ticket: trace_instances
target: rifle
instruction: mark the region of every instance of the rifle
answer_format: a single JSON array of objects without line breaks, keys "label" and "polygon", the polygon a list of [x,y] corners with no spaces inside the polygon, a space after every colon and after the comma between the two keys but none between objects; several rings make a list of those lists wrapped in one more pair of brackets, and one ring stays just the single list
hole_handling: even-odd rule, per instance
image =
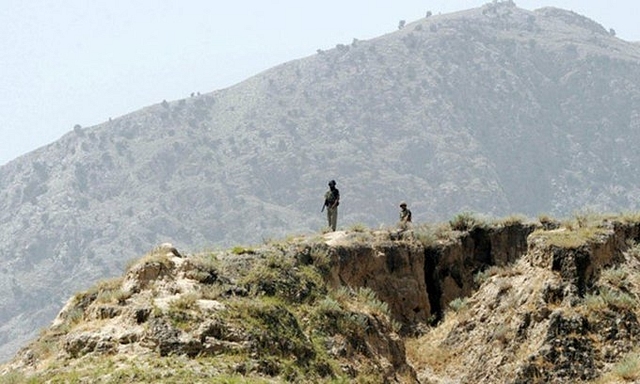
[{"label": "rifle", "polygon": [[326,199],[325,202],[324,202],[322,207],[321,212],[323,212],[325,207],[327,204]]}]

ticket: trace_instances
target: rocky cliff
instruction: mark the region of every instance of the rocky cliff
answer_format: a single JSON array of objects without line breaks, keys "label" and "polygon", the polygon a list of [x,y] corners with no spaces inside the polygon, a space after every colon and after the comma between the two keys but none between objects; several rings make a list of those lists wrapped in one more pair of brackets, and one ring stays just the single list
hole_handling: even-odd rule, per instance
[{"label": "rocky cliff", "polygon": [[640,360],[635,344],[640,336],[637,305],[640,289],[640,217],[582,217],[549,226],[544,222],[526,223],[515,219],[486,223],[463,215],[448,224],[418,227],[399,236],[388,230],[372,231],[361,228],[314,237],[298,237],[251,248],[237,246],[231,250],[184,255],[170,245],[161,245],[129,267],[123,277],[104,281],[70,299],[51,326],[3,368],[2,378],[18,383],[30,380],[129,382],[233,381],[261,382],[328,382],[344,380],[357,382],[460,383],[612,382],[640,378],[636,366]]}]

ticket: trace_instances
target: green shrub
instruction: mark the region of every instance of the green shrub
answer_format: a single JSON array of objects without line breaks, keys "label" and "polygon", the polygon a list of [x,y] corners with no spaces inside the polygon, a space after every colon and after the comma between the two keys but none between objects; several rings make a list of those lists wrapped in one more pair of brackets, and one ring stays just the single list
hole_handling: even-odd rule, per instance
[{"label": "green shrub", "polygon": [[474,214],[469,212],[464,212],[457,215],[451,220],[449,222],[450,227],[454,230],[463,232],[472,230],[477,227],[483,226],[487,225],[483,221],[474,216]]},{"label": "green shrub", "polygon": [[282,255],[273,254],[268,255],[266,259],[262,260],[255,265],[247,275],[240,280],[240,284],[245,285],[249,291],[259,295],[275,296],[280,297],[291,303],[293,302],[300,303],[313,301],[318,296],[326,293],[323,279],[318,269],[313,266],[301,265],[296,265],[294,259],[286,257]]},{"label": "green shrub", "polygon": [[457,313],[466,308],[467,302],[466,298],[457,298],[453,300],[448,304],[453,311]]},{"label": "green shrub", "polygon": [[313,247],[310,251],[310,256],[312,260],[313,264],[323,275],[327,275],[331,268],[331,256],[326,248]]},{"label": "green shrub", "polygon": [[535,230],[531,236],[544,238],[549,245],[555,246],[561,248],[576,249],[598,239],[598,238],[607,233],[607,229],[599,227],[588,227],[576,228],[572,227],[570,223],[564,223],[565,229],[564,231],[554,231],[554,232]]},{"label": "green shrub", "polygon": [[492,268],[487,268],[476,273],[473,278],[474,284],[478,287],[488,280],[491,276],[495,275],[496,271]]},{"label": "green shrub", "polygon": [[338,301],[330,297],[327,297],[318,302],[317,306],[317,310],[323,312],[335,312],[342,311],[343,309]]},{"label": "green shrub", "polygon": [[117,289],[113,290],[104,290],[99,292],[95,302],[104,303],[116,303],[121,304],[125,303],[127,299],[131,298],[131,292],[125,291],[121,289]]},{"label": "green shrub", "polygon": [[618,291],[606,287],[600,289],[599,293],[584,295],[583,304],[587,313],[602,312],[608,310],[617,310],[615,311],[624,310],[633,311],[638,304],[638,301],[633,297],[627,293]]},{"label": "green shrub", "polygon": [[364,304],[373,311],[386,316],[390,316],[390,311],[387,303],[382,301],[378,299],[377,294],[371,289],[367,287],[359,287],[356,292],[356,297],[357,301]]},{"label": "green shrub", "polygon": [[6,384],[17,384],[28,383],[27,379],[24,374],[23,374],[19,372],[9,372],[4,374],[0,374],[0,382]]},{"label": "green shrub", "polygon": [[625,292],[621,292],[610,289],[602,289],[600,295],[609,306],[617,310],[626,310],[633,311],[638,304],[636,299],[629,294]]},{"label": "green shrub", "polygon": [[182,311],[186,310],[197,309],[197,300],[201,297],[195,293],[187,293],[180,295],[177,299],[170,301],[170,309]]},{"label": "green shrub", "polygon": [[413,232],[415,239],[419,241],[423,246],[428,247],[436,244],[438,238],[436,234],[435,229],[431,226],[427,224],[421,224],[413,226]]},{"label": "green shrub", "polygon": [[601,275],[601,279],[616,288],[626,288],[628,285],[628,272],[620,268],[609,268],[602,271]]},{"label": "green shrub", "polygon": [[256,253],[254,249],[250,248],[246,248],[241,246],[234,246],[231,251],[232,253],[237,255],[248,254],[254,254]]},{"label": "green shrub", "polygon": [[614,375],[626,381],[635,381],[640,379],[640,355],[636,351],[627,355],[624,359],[614,366],[612,370]]}]

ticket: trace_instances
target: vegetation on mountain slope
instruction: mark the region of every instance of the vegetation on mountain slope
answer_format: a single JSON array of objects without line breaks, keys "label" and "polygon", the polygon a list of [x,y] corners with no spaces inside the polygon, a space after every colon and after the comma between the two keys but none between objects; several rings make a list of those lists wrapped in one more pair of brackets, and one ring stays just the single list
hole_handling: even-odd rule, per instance
[{"label": "vegetation on mountain slope", "polygon": [[520,10],[511,2],[497,2],[464,12],[432,16],[406,23],[403,29],[369,40],[355,40],[309,57],[281,64],[234,86],[182,100],[162,102],[93,127],[75,129],[56,142],[0,167],[0,291],[0,359],[6,359],[36,334],[36,330],[51,321],[66,298],[102,278],[118,275],[129,260],[168,240],[181,249],[202,249],[282,237],[291,232],[314,234],[324,226],[324,216],[319,212],[327,180],[336,179],[343,195],[339,224],[342,229],[358,223],[375,228],[395,222],[399,200],[408,200],[417,223],[444,221],[461,211],[483,212],[492,217],[519,212],[532,218],[543,212],[562,217],[584,207],[600,212],[638,209],[638,135],[640,124],[640,46],[618,39],[597,23],[572,12],[549,8],[532,11]]}]

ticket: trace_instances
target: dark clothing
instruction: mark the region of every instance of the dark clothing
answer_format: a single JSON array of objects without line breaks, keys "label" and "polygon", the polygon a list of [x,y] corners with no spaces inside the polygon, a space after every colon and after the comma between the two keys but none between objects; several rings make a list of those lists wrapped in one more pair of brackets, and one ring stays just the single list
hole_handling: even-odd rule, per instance
[{"label": "dark clothing", "polygon": [[399,216],[401,224],[402,223],[407,223],[411,222],[411,211],[405,207],[401,210]]},{"label": "dark clothing", "polygon": [[331,189],[325,193],[325,206],[328,208],[333,207],[337,207],[339,204],[340,194],[338,189],[334,187],[333,188],[329,188]]},{"label": "dark clothing", "polygon": [[340,196],[338,189],[330,185],[330,190],[325,193],[325,200],[324,205],[327,209],[327,218],[329,227],[335,232],[337,225],[338,208]]}]

